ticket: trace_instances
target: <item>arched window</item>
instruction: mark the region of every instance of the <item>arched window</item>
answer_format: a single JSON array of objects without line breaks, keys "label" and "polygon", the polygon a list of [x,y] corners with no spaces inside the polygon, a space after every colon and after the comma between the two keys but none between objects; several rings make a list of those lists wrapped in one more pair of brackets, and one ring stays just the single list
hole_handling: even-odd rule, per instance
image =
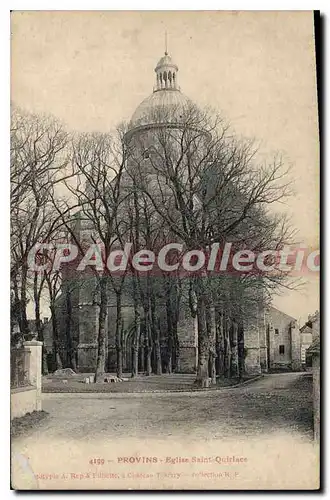
[{"label": "arched window", "polygon": [[167,74],[164,70],[163,77],[163,78],[166,83],[167,79]]}]

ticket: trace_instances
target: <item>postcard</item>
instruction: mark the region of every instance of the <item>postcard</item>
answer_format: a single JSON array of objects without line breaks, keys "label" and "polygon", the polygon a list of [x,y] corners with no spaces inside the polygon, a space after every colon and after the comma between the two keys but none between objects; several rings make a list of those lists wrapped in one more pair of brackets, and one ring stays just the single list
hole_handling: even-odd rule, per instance
[{"label": "postcard", "polygon": [[319,154],[318,84],[320,71],[317,46],[320,26],[319,14],[309,11],[11,11],[11,127],[10,134],[11,250],[10,279],[11,317],[11,488],[21,490],[314,490],[320,487],[320,457]]}]

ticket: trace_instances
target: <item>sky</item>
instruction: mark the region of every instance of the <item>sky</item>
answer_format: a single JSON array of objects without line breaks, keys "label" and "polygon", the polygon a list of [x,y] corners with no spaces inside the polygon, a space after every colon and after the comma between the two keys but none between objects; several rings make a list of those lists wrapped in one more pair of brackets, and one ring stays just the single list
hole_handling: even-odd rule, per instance
[{"label": "sky", "polygon": [[[199,106],[211,106],[221,114],[239,136],[256,139],[263,155],[271,155],[278,151],[282,153],[291,170],[295,194],[280,208],[291,216],[293,225],[298,231],[299,241],[314,249],[319,247],[319,146],[313,20],[312,12],[286,11],[276,12],[216,11],[200,12],[160,11],[156,12],[140,11],[42,11],[18,12],[12,13],[11,28],[11,98],[14,103],[30,111],[55,115],[71,129],[82,131],[110,131],[120,122],[129,120],[139,103],[152,92],[155,81],[154,69],[165,48],[165,30],[168,34],[168,51],[179,68],[178,81],[182,91]],[[304,276],[305,286],[299,291],[287,291],[274,299],[274,305],[302,322],[319,307],[319,276]]]}]

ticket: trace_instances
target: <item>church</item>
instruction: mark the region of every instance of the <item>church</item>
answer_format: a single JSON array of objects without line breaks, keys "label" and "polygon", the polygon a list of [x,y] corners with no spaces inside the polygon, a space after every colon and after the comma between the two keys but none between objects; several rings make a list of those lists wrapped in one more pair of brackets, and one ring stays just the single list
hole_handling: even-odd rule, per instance
[{"label": "church", "polygon": [[[299,370],[301,366],[300,332],[295,319],[273,308],[257,307],[255,321],[248,321],[244,327],[244,372],[249,375],[253,375],[277,369]],[[95,370],[97,355],[98,307],[93,292],[95,285],[92,278],[88,283],[80,284],[78,279],[74,288],[63,271],[62,293],[57,300],[57,317],[62,364],[67,365],[67,346],[68,327],[70,330],[71,348],[74,352],[76,369],[80,372],[91,372]],[[152,147],[154,134],[161,127],[173,127],[173,121],[180,119],[180,111],[191,104],[190,100],[181,90],[178,84],[178,67],[166,51],[155,67],[155,83],[152,94],[142,101],[132,115],[126,135],[126,140],[138,149],[143,147],[139,154],[144,154]],[[180,307],[177,320],[175,344],[176,348],[175,371],[182,373],[196,373],[198,358],[197,327],[197,319],[192,316],[188,307]],[[132,372],[132,350],[134,331],[134,312],[130,293],[124,293],[122,308],[123,312],[122,338],[123,346],[123,372]],[[116,372],[116,344],[115,339],[116,307],[114,294],[109,294],[108,315],[107,313],[106,372]],[[166,342],[168,323],[166,316],[166,304],[158,299],[157,306],[157,318],[160,331],[160,348],[162,360],[166,360]],[[142,324],[141,338],[139,343],[138,362],[138,372],[145,372],[145,353]],[[51,321],[44,327],[45,346],[50,357],[53,350],[53,342],[51,330]],[[82,219],[77,217],[75,229],[78,239],[91,230]],[[158,109],[165,110],[169,119],[169,123],[160,123],[156,118]],[[70,326],[67,320],[67,310],[66,291],[70,285]],[[125,286],[128,292],[132,282],[127,279]],[[153,353],[152,358],[153,373],[155,361]],[[165,361],[161,369],[166,370]]]}]

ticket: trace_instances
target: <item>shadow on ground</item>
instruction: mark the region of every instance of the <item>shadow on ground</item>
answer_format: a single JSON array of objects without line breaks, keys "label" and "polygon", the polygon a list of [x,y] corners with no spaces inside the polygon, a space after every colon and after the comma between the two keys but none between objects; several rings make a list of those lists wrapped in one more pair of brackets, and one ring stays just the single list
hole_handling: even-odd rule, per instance
[{"label": "shadow on ground", "polygon": [[266,375],[254,382],[235,388],[225,388],[219,391],[158,393],[138,394],[125,394],[91,393],[80,394],[74,393],[44,394],[43,408],[51,415],[38,431],[57,438],[68,438],[72,437],[76,440],[111,439],[116,438],[161,438],[176,437],[203,440],[240,438],[254,436],[286,434],[309,440],[313,437],[312,400],[312,378],[310,374],[294,373]]}]

